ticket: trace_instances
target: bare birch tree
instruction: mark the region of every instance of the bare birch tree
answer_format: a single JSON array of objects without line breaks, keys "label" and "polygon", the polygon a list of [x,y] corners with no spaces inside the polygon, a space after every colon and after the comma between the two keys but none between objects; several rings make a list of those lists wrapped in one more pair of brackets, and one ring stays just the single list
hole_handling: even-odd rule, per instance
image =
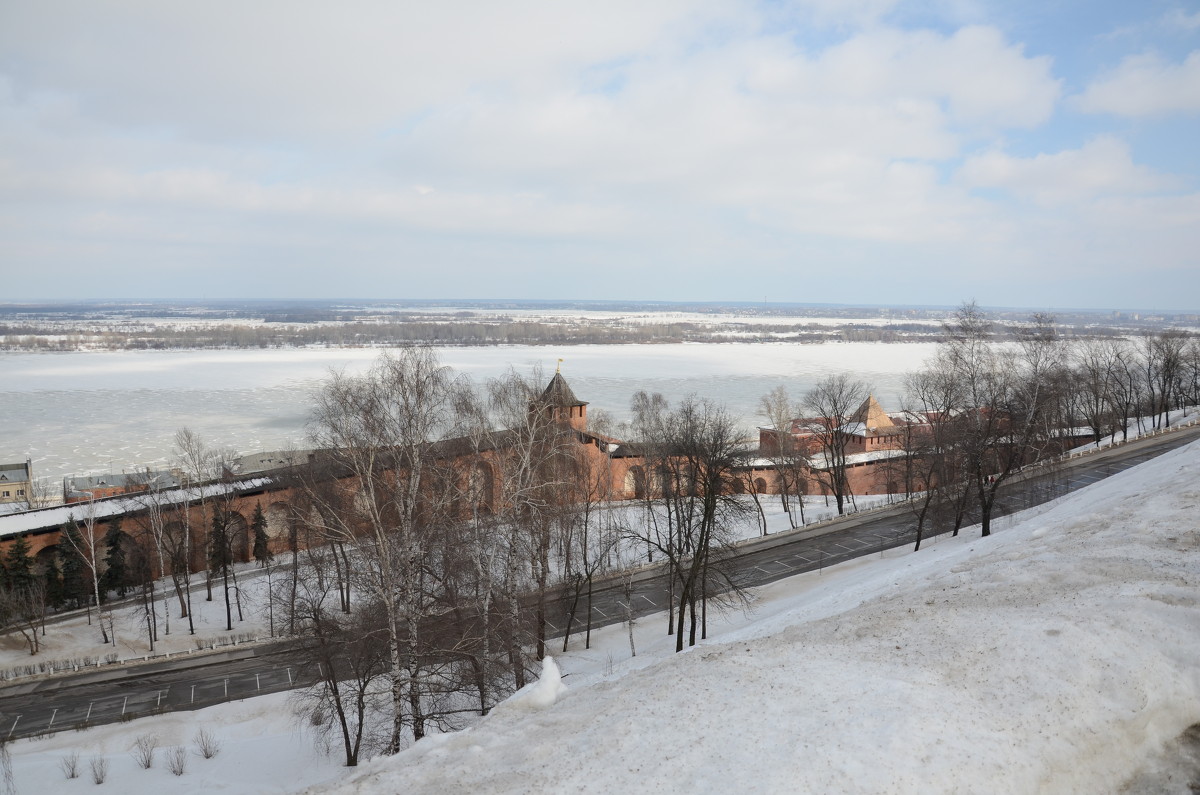
[{"label": "bare birch tree", "polygon": [[795,440],[791,431],[792,424],[802,413],[801,407],[793,402],[786,388],[779,386],[760,399],[760,412],[770,424],[770,442],[761,450],[774,464],[782,506],[788,517],[791,528],[797,527],[792,497],[799,509],[800,525],[804,525],[804,494],[807,490],[808,455],[804,447]]},{"label": "bare birch tree", "polygon": [[416,740],[425,735],[423,658],[419,652],[421,620],[431,607],[424,588],[427,576],[427,529],[441,512],[441,497],[431,489],[430,476],[436,462],[430,446],[450,423],[454,380],[430,348],[406,347],[384,354],[366,375],[356,377],[334,372],[317,393],[311,433],[316,446],[327,451],[330,466],[342,473],[353,492],[350,514],[326,513],[338,523],[329,530],[356,544],[363,561],[370,567],[370,598],[378,600],[385,617],[390,668],[392,721],[387,753],[398,753],[406,724]]},{"label": "bare birch tree", "polygon": [[84,510],[81,522],[75,522],[73,515],[69,516],[68,522],[74,525],[75,532],[61,534],[62,538],[67,541],[90,575],[94,602],[97,612],[98,621],[104,644],[109,643],[112,619],[110,611],[104,610],[101,599],[100,583],[102,560],[101,550],[105,534],[99,529],[94,496],[90,497]]},{"label": "bare birch tree", "polygon": [[851,494],[847,456],[849,437],[844,428],[851,414],[869,397],[869,389],[865,382],[843,374],[835,374],[824,379],[805,394],[804,405],[810,416],[814,435],[822,460],[813,466],[813,476],[835,497],[838,513],[843,515],[846,500]]}]

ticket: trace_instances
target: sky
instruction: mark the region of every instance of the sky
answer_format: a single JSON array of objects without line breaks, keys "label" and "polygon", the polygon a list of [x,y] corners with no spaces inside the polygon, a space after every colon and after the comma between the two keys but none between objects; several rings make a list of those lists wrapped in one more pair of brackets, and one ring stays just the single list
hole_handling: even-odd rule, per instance
[{"label": "sky", "polygon": [[969,299],[992,305],[1200,310],[1200,2],[1044,0],[613,0],[609,2],[239,2],[171,3],[103,0],[0,3],[0,301],[105,298],[191,299],[490,298],[757,301],[953,305]]}]

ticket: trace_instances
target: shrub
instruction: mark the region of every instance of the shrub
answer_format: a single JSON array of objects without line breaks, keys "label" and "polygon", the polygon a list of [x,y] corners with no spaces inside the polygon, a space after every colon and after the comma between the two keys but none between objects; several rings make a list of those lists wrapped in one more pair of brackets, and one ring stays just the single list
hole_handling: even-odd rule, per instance
[{"label": "shrub", "polygon": [[187,755],[186,748],[178,745],[167,750],[167,763],[169,771],[176,776],[182,776],[186,769],[186,761]]},{"label": "shrub", "polygon": [[108,761],[106,757],[98,756],[94,756],[91,760],[90,766],[94,783],[97,785],[103,784],[106,778],[108,770]]},{"label": "shrub", "polygon": [[143,769],[150,769],[152,766],[154,753],[157,747],[157,739],[154,735],[148,734],[144,734],[138,736],[135,742],[135,747],[133,753],[135,760]]},{"label": "shrub", "polygon": [[193,739],[196,744],[201,756],[206,759],[210,759],[216,755],[221,749],[221,745],[218,739],[210,732],[207,729],[201,728],[196,733]]},{"label": "shrub", "polygon": [[74,779],[79,777],[79,751],[73,751],[59,760],[59,766],[67,779]]}]

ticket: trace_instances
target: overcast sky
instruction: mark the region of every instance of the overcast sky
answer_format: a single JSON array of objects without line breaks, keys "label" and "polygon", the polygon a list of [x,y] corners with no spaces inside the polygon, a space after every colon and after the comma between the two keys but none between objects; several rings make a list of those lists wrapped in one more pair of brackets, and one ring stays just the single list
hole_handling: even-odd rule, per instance
[{"label": "overcast sky", "polygon": [[775,0],[563,0],[487,2],[133,2],[0,2],[0,301],[54,298],[593,298],[950,304],[973,298],[986,305],[1200,309],[1200,1],[1132,0]]}]

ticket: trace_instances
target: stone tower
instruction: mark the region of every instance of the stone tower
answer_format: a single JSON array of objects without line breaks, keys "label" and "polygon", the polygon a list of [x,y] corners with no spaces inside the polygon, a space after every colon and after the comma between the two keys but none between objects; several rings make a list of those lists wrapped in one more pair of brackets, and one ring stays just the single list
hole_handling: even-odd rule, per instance
[{"label": "stone tower", "polygon": [[551,417],[558,421],[568,424],[575,430],[585,431],[587,427],[586,402],[579,400],[575,395],[560,372],[556,372],[537,402],[538,407],[550,413]]}]

